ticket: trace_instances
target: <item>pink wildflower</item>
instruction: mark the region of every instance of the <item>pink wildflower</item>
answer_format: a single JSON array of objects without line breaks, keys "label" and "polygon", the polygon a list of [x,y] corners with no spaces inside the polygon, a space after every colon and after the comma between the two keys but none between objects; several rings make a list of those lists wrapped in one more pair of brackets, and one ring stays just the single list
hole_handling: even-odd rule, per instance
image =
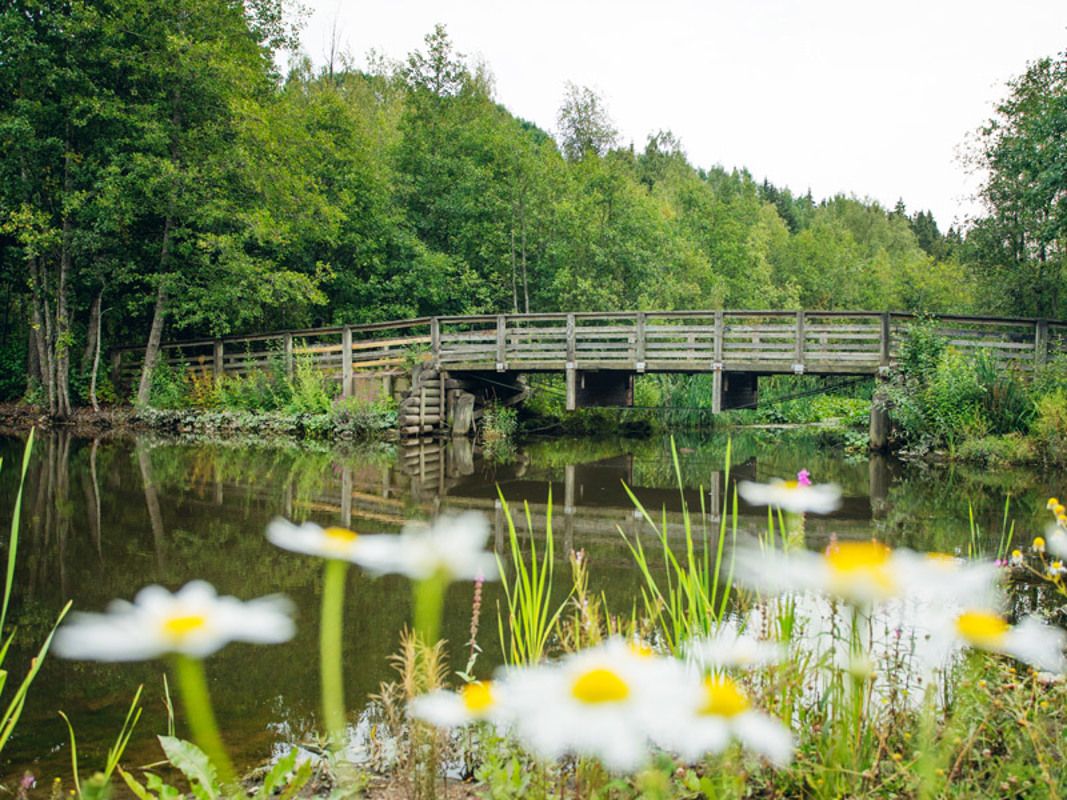
[{"label": "pink wildflower", "polygon": [[806,469],[801,469],[797,474],[797,484],[804,486],[809,486],[813,484],[810,478],[810,472]]}]

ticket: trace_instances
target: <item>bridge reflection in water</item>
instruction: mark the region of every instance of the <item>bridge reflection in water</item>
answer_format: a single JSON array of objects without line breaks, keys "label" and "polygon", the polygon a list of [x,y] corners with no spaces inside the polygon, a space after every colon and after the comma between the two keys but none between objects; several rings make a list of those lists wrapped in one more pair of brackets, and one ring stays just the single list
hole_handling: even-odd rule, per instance
[{"label": "bridge reflection in water", "polygon": [[[295,499],[290,486],[285,493],[285,514],[290,517],[337,515],[342,525],[364,531],[400,526],[410,519],[478,509],[491,517],[495,549],[504,551],[508,536],[507,516],[501,496],[507,503],[520,540],[529,537],[525,505],[536,537],[544,534],[550,509],[557,550],[564,559],[570,550],[594,545],[622,546],[620,532],[630,539],[655,540],[657,534],[630,497],[629,489],[659,527],[665,520],[668,540],[685,541],[684,508],[689,510],[693,532],[699,534],[705,525],[717,534],[726,499],[729,524],[736,483],[741,480],[766,481],[774,476],[761,475],[755,458],[733,466],[728,477],[723,470],[710,470],[700,487],[673,488],[635,485],[634,456],[627,454],[531,474],[529,459],[519,455],[513,463],[494,466],[475,458],[475,449],[468,439],[447,441],[425,440],[406,445],[398,462],[372,475],[346,467],[313,498]],[[832,537],[865,539],[871,536],[875,521],[885,515],[889,482],[886,458],[871,454],[867,496],[843,496],[841,507],[831,514],[807,517],[804,528],[809,544],[818,546]],[[754,536],[768,531],[768,510],[737,499],[738,533]]]}]

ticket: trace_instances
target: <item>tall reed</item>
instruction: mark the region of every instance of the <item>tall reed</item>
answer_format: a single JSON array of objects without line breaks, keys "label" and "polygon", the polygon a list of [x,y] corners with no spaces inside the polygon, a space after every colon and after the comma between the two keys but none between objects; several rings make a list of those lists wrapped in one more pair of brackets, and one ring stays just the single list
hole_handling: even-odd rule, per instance
[{"label": "tall reed", "polygon": [[529,504],[524,503],[527,529],[530,533],[530,561],[528,565],[522,554],[512,514],[501,492],[500,497],[508,527],[511,556],[510,563],[514,573],[514,582],[510,584],[505,563],[497,554],[497,560],[504,589],[507,608],[506,629],[509,635],[505,636],[505,618],[498,607],[498,630],[505,660],[511,665],[531,665],[541,661],[546,651],[549,638],[556,625],[570,595],[553,608],[552,597],[554,570],[554,541],[552,527],[552,499],[549,493],[546,516],[545,547],[542,557],[538,560],[537,547]]},{"label": "tall reed", "polygon": [[[700,530],[695,534],[692,517],[684,495],[684,486],[676,446],[672,438],[672,456],[681,499],[685,549],[684,557],[680,560],[670,546],[666,511],[664,507],[659,527],[628,485],[624,487],[631,500],[655,532],[661,545],[663,565],[666,575],[662,583],[654,576],[650,558],[638,535],[632,542],[621,532],[643,577],[642,597],[646,613],[651,620],[660,627],[671,652],[676,654],[685,642],[713,632],[723,620],[729,599],[733,576],[733,558],[726,556],[725,547],[728,536],[735,544],[737,532],[737,498],[733,497],[731,513],[729,500],[723,500],[717,534],[713,536],[709,529],[708,514],[701,489]],[[729,442],[726,449],[725,477],[724,485],[729,486],[731,451]],[[719,580],[725,566],[726,580]],[[732,521],[728,529],[727,523],[728,515]],[[702,551],[697,553],[698,542]]]}]

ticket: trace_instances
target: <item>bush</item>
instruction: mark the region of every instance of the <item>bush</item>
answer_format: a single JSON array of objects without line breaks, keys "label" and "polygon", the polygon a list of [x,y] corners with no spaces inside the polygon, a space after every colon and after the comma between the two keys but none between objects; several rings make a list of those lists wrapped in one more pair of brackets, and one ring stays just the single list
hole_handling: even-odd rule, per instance
[{"label": "bush", "polygon": [[152,408],[163,409],[183,409],[190,406],[190,390],[187,365],[179,363],[176,368],[168,363],[160,361],[155,366],[152,372],[150,384],[149,404]]},{"label": "bush", "polygon": [[977,464],[990,466],[1032,463],[1036,458],[1035,447],[1029,438],[1017,432],[1004,435],[976,436],[967,439],[960,445],[957,455],[961,460]]},{"label": "bush", "polygon": [[338,397],[333,400],[328,416],[330,424],[336,433],[355,435],[371,431],[380,431],[395,427],[397,419],[397,403],[390,397],[379,397],[375,398],[356,395],[348,398]]},{"label": "bush", "polygon": [[294,376],[291,385],[291,393],[285,408],[287,412],[297,414],[329,414],[334,398],[339,394],[338,387],[327,375],[315,369],[314,364],[308,359],[297,359]]},{"label": "bush", "polygon": [[[890,412],[899,437],[908,444],[923,449],[947,443],[953,446],[968,430],[983,429],[982,406],[986,390],[981,383],[975,365],[955,348],[938,348],[925,339],[906,360],[902,359],[900,370],[889,388]],[[929,360],[936,352],[938,361],[934,365]]]},{"label": "bush", "polygon": [[1014,367],[1006,368],[997,362],[989,353],[981,352],[975,362],[976,376],[984,391],[979,400],[979,409],[985,425],[991,433],[1001,435],[1016,432],[1027,432],[1036,414],[1035,405],[1029,389]]},{"label": "bush", "polygon": [[1038,399],[1036,403],[1036,416],[1031,426],[1031,438],[1038,455],[1046,464],[1062,466],[1067,466],[1067,389],[1061,388]]}]

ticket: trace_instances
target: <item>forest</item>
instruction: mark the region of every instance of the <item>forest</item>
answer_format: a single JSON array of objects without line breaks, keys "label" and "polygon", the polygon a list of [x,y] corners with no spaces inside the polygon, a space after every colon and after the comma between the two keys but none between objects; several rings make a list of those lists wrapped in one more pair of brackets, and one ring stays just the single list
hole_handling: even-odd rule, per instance
[{"label": "forest", "polygon": [[[29,398],[60,419],[85,402],[93,362],[110,347],[195,337],[438,315],[544,311],[754,308],[905,310],[1066,318],[1064,252],[1067,230],[1067,54],[1037,59],[1011,82],[992,119],[975,133],[969,164],[987,174],[980,190],[984,213],[961,228],[942,231],[930,212],[843,196],[819,198],[755,178],[747,168],[692,165],[678,137],[664,130],[639,143],[621,141],[602,98],[586,87],[567,85],[552,133],[514,115],[496,95],[490,65],[462,55],[443,25],[428,33],[422,47],[396,62],[375,55],[362,70],[341,53],[319,68],[297,51],[297,31],[281,0],[12,0],[0,12],[0,399]],[[148,397],[147,368],[137,394]]]}]

